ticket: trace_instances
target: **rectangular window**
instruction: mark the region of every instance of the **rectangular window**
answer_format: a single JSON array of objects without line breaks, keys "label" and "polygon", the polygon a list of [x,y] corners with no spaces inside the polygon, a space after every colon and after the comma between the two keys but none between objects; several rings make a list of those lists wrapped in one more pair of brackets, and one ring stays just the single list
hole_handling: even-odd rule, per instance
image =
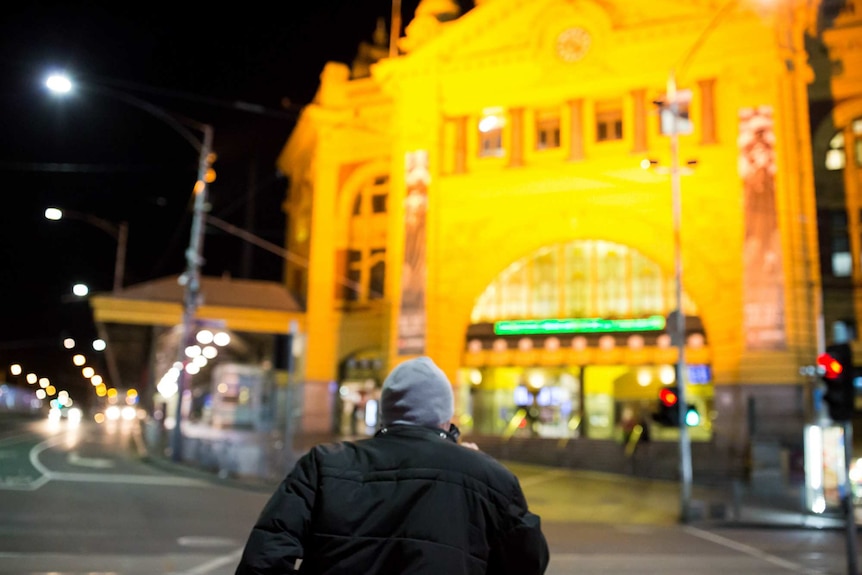
[{"label": "rectangular window", "polygon": [[478,128],[479,132],[479,147],[478,152],[479,156],[484,157],[495,156],[499,157],[504,155],[503,142],[503,129],[506,122],[502,110],[498,109],[492,109],[484,112],[479,122]]},{"label": "rectangular window", "polygon": [[554,110],[536,111],[536,150],[560,148],[561,119],[558,111]]},{"label": "rectangular window", "polygon": [[373,213],[386,213],[387,207],[387,194],[374,194],[372,197],[372,209]]},{"label": "rectangular window", "polygon": [[820,244],[821,273],[823,277],[846,278],[852,275],[853,262],[850,247],[847,215],[844,210],[818,210],[818,224]]},{"label": "rectangular window", "polygon": [[360,295],[359,290],[359,286],[361,279],[361,262],[362,258],[360,250],[347,250],[347,272],[346,276],[347,284],[344,291],[344,298],[349,301],[357,301]]},{"label": "rectangular window", "polygon": [[595,115],[596,119],[596,138],[597,142],[616,141],[623,139],[623,112],[621,102],[618,100],[597,102]]},{"label": "rectangular window", "polygon": [[385,281],[385,248],[377,248],[371,250],[371,256],[370,261],[371,265],[369,283],[369,290],[368,299],[379,299],[383,298]]}]

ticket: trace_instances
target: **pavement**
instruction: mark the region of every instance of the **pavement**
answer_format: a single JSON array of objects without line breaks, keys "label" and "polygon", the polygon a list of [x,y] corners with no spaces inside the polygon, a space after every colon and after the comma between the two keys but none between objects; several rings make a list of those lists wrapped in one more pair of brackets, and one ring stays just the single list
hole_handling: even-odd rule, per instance
[{"label": "pavement", "polygon": [[[502,461],[520,480],[531,509],[547,521],[583,523],[636,524],[672,524],[681,522],[683,499],[680,482],[640,478],[634,476]],[[683,523],[717,528],[798,529],[846,529],[844,517],[836,513],[815,514],[804,511],[801,499],[789,489],[783,496],[761,497],[741,489],[731,490],[694,484],[688,490],[688,520]],[[238,475],[200,467],[186,462],[175,462],[151,450],[142,450],[141,455],[146,461],[169,472],[189,475],[237,488],[271,494],[281,480]],[[862,518],[857,512],[857,526]]]}]

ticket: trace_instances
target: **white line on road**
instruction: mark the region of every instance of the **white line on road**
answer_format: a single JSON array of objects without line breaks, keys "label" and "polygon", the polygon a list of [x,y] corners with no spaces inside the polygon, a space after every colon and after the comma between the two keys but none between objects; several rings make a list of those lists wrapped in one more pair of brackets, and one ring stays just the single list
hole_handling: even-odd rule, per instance
[{"label": "white line on road", "polygon": [[201,480],[190,478],[166,476],[137,475],[121,474],[72,473],[66,472],[49,472],[48,477],[51,481],[87,482],[112,483],[185,486],[206,487],[211,484]]},{"label": "white line on road", "polygon": [[110,468],[114,466],[114,462],[110,459],[104,458],[97,458],[80,456],[76,451],[68,453],[67,460],[72,465],[102,469]]},{"label": "white line on road", "polygon": [[687,526],[682,529],[690,534],[705,540],[712,542],[770,563],[793,572],[809,575],[822,575],[823,571],[814,570],[765,552],[759,549],[704,530],[695,527]]},{"label": "white line on road", "polygon": [[182,477],[149,475],[111,474],[56,472],[50,470],[39,461],[39,456],[43,451],[60,443],[66,438],[62,435],[57,435],[34,446],[29,453],[30,464],[36,469],[40,476],[34,480],[27,482],[13,480],[8,482],[0,482],[0,489],[8,490],[35,491],[51,481],[87,482],[121,484],[156,485],[202,487],[207,487],[211,486],[208,482],[198,479]]}]

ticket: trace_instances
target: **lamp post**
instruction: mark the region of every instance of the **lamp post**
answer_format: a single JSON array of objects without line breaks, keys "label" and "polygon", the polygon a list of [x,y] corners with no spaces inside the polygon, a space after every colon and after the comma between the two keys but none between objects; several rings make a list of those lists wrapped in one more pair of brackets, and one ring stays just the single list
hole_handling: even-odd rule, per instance
[{"label": "lamp post", "polygon": [[683,270],[681,232],[682,216],[682,193],[681,178],[683,171],[680,165],[679,148],[681,98],[677,86],[677,75],[683,73],[688,63],[719,23],[737,4],[739,0],[728,0],[716,11],[709,22],[689,49],[685,52],[678,66],[670,69],[666,83],[666,103],[670,118],[668,131],[670,154],[670,171],[673,231],[674,272],[675,278],[675,318],[671,328],[678,353],[676,368],[676,380],[678,389],[679,429],[679,446],[681,483],[680,520],[684,523],[690,522],[691,514],[692,477],[691,443],[685,419],[688,403],[686,397],[685,325],[686,321],[683,305]]},{"label": "lamp post", "polygon": [[[186,269],[179,279],[184,288],[182,320],[180,338],[178,346],[178,361],[183,365],[177,383],[177,397],[174,426],[171,436],[171,459],[179,462],[182,458],[182,432],[181,425],[183,396],[187,378],[184,351],[193,330],[193,325],[198,306],[200,287],[200,270],[202,262],[204,220],[208,205],[208,184],[212,179],[211,165],[215,158],[212,149],[214,130],[212,126],[172,114],[161,108],[131,94],[96,84],[75,84],[65,75],[53,74],[46,79],[45,85],[54,93],[68,93],[75,87],[114,98],[140,109],[166,123],[198,151],[198,165],[197,178],[194,188],[193,214],[189,245],[186,251]],[[199,132],[203,135],[199,138],[192,130]]]},{"label": "lamp post", "polygon": [[117,244],[115,260],[113,288],[114,293],[119,292],[123,286],[125,264],[128,234],[128,223],[124,221],[117,224],[90,214],[77,212],[54,207],[50,207],[45,210],[44,215],[47,220],[58,221],[64,218],[74,219],[86,222],[104,231],[114,238]]}]

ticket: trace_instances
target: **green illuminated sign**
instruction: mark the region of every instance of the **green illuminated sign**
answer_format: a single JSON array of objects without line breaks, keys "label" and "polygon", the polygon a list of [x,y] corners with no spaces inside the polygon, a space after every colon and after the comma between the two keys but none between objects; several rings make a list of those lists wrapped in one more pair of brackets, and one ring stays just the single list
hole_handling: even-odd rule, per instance
[{"label": "green illuminated sign", "polygon": [[565,333],[594,333],[617,332],[656,331],[664,330],[666,323],[665,317],[658,315],[644,318],[620,319],[586,318],[554,319],[532,320],[516,320],[495,322],[494,327],[495,335],[519,335]]}]

